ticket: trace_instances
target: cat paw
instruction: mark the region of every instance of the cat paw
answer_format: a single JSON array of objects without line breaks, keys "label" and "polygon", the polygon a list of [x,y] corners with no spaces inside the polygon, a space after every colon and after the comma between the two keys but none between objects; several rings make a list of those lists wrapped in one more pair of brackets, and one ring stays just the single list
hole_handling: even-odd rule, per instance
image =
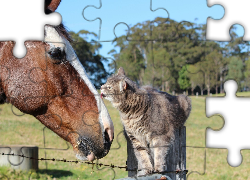
[{"label": "cat paw", "polygon": [[155,165],[154,167],[154,171],[155,173],[159,173],[163,172],[167,170],[167,166],[165,165]]},{"label": "cat paw", "polygon": [[153,168],[143,168],[145,169],[138,170],[137,176],[142,176],[150,174],[154,173],[153,172]]}]

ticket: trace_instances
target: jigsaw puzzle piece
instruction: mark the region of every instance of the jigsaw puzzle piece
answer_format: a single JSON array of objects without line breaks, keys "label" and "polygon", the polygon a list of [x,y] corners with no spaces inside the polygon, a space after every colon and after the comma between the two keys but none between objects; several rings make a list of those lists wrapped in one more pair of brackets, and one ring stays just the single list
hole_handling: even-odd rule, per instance
[{"label": "jigsaw puzzle piece", "polygon": [[[208,125],[209,124],[207,124],[203,126],[203,131],[204,137],[201,141],[200,136],[201,133],[197,133],[197,138],[199,139],[203,146],[204,149],[205,147],[204,141],[205,139],[205,131],[204,131]],[[178,24],[180,28],[183,25],[184,26],[188,24],[188,25],[192,23],[186,22],[180,22],[182,23]],[[156,61],[162,58],[163,57],[159,55],[154,57]],[[122,66],[129,69],[128,67],[124,65],[125,66],[121,65],[118,61],[118,67]],[[193,129],[189,132],[196,132],[197,130],[198,129]],[[200,77],[196,77],[201,79],[202,82],[200,83],[204,83],[204,79],[203,79]],[[202,102],[205,104],[205,99],[204,97]],[[208,50],[204,48],[204,52],[205,52]],[[189,59],[191,60],[195,59],[193,57]],[[186,64],[182,62],[183,64],[181,65],[185,66]],[[206,109],[205,108],[204,105],[202,110]],[[164,67],[164,64],[162,64],[161,67]],[[196,140],[195,140],[194,142],[200,142]],[[196,39],[192,39],[196,41],[198,40]],[[198,73],[200,69],[198,67],[198,69]],[[186,46],[186,44],[182,45],[185,46]],[[207,64],[204,66],[207,67]],[[197,72],[193,72],[193,73],[197,73]],[[200,145],[195,144],[198,146]],[[203,161],[202,166],[204,163]],[[137,41],[134,42],[137,43]],[[195,61],[192,62],[195,63]],[[197,106],[200,107],[200,106],[201,105]],[[204,117],[206,119],[205,115]],[[200,121],[199,117],[197,120],[199,119]],[[207,120],[206,123],[208,123]],[[202,41],[201,44],[203,43]],[[157,63],[159,64],[158,61]],[[152,75],[152,70],[151,73]],[[198,120],[197,123],[198,125]],[[205,110],[204,113],[205,114]],[[190,51],[190,48],[189,49]],[[202,75],[203,77],[203,74]],[[204,170],[203,171],[204,173]]]},{"label": "jigsaw puzzle piece", "polygon": [[[35,123],[31,131],[29,128],[33,125],[32,122],[37,120],[35,120],[35,118],[27,114],[23,115],[22,116],[23,113],[10,104],[3,104],[5,105],[0,105],[1,110],[0,117],[0,122],[1,126],[0,130],[1,134],[4,134],[4,136],[1,136],[0,140],[1,144],[5,146],[18,144],[21,145],[28,145],[27,142],[28,141],[33,145],[35,145],[39,146],[40,145],[36,142],[39,141],[43,142],[42,141],[42,127],[43,127],[39,122]],[[37,134],[36,138],[31,138],[30,134],[25,133],[28,132]],[[22,115],[20,116],[15,116],[17,115]],[[15,112],[15,114],[12,113]]]},{"label": "jigsaw puzzle piece", "polygon": [[[1,17],[7,17],[1,19],[3,25],[4,23],[4,28],[1,29],[1,33],[0,37],[1,41],[15,41],[15,45],[13,51],[14,55],[19,58],[24,57],[26,53],[26,49],[23,43],[27,40],[37,40],[44,41],[44,25],[47,24],[58,25],[61,21],[61,16],[57,13],[53,13],[49,15],[45,15],[44,11],[47,7],[45,5],[44,0],[34,1],[31,0],[19,1],[10,0],[5,2],[1,7],[3,7],[0,13]],[[54,0],[49,2],[53,3],[59,1],[60,0]],[[47,6],[50,3],[47,3],[48,0],[46,0]],[[54,9],[51,7],[52,11]],[[25,7],[23,8],[20,7]],[[10,11],[11,8],[11,13]],[[11,14],[16,14],[14,15]]]},{"label": "jigsaw puzzle piece", "polygon": [[[4,71],[4,69],[1,73],[1,77],[4,79],[3,83],[9,85],[3,87],[1,96],[3,103],[7,101],[11,103],[24,112],[29,113],[37,107],[41,103],[48,101],[48,98],[46,99],[48,91],[47,90],[47,82],[45,79],[45,75],[44,71],[37,71],[37,69],[46,69],[47,67],[45,44],[42,42],[36,42],[26,41],[25,45],[27,49],[27,56],[21,59],[16,59],[12,54],[12,50],[14,46],[13,42],[8,41],[6,42],[0,42],[2,46],[1,51],[4,52],[5,57],[1,62],[1,66],[6,68],[6,72],[7,68],[9,72],[7,75]],[[33,60],[31,64],[31,58],[36,58],[39,60],[35,61]],[[26,87],[31,89],[34,91],[25,91]],[[35,105],[32,99],[37,98]]]},{"label": "jigsaw puzzle piece", "polygon": [[[60,73],[60,69],[59,71],[54,70],[53,66],[54,67],[59,66],[58,63],[58,58],[53,61],[54,59],[50,56],[54,56],[58,57],[56,53],[58,52],[53,51],[53,52],[49,50],[44,48],[43,53],[38,52],[39,56],[41,53],[47,57],[36,57],[41,60],[42,58],[43,62],[41,62],[42,66],[40,66],[34,63],[34,61],[30,61],[25,65],[29,66],[27,68],[28,70],[24,73],[20,73],[21,75],[19,76],[25,76],[26,81],[27,79],[27,84],[23,83],[26,85],[30,85],[31,84],[35,86],[40,86],[40,90],[45,93],[44,94],[38,91],[34,88],[30,88],[37,93],[36,95],[32,96],[25,96],[22,100],[24,99],[26,108],[30,108],[32,105],[31,104],[38,101],[37,98],[46,98],[47,103],[50,98],[56,98],[61,95],[52,90],[53,91],[51,91],[46,88],[46,85],[48,85],[48,83],[55,83],[56,85],[60,85],[57,80],[53,79],[53,75],[55,75],[55,73]],[[58,117],[58,124],[54,124],[49,120],[48,126],[53,127],[51,126],[56,126],[56,130],[61,128],[61,124],[65,122],[66,121],[59,116],[61,115],[51,114],[46,114],[46,115],[45,119],[49,119],[56,116]],[[40,46],[40,44],[36,47],[36,43],[40,42],[34,42],[35,43],[28,41],[30,42],[25,42],[26,47],[27,45],[28,53],[31,48],[30,52],[35,52]],[[58,155],[65,157],[69,154],[59,153],[57,152],[53,153],[49,153],[43,152],[43,148],[40,148],[41,149],[41,153],[45,153],[45,158],[47,157],[51,157],[51,159],[55,157]],[[19,143],[27,143],[27,140],[31,140],[33,137],[33,140],[37,140],[35,136],[31,136],[29,135],[31,134],[22,132],[23,133],[19,136],[22,138],[24,134],[26,136],[24,137],[22,142],[16,142]],[[43,75],[44,73],[48,73],[48,71],[52,71],[55,72],[50,74],[52,75],[52,78],[50,82],[46,81]],[[43,147],[42,143],[42,141],[45,147],[44,149],[47,150],[46,148],[51,148],[51,146],[47,146],[47,144],[49,145],[51,144],[46,141],[44,135],[44,143],[42,140],[38,141],[40,146]],[[13,123],[15,125],[19,125],[19,129],[23,131],[30,132],[30,131],[25,129],[27,128],[26,127],[22,129],[20,124],[16,122],[16,119],[12,117]],[[23,123],[24,122],[28,121],[24,126],[30,123],[29,120],[30,116],[23,116],[20,118],[24,119]],[[58,42],[52,42],[54,45],[55,49],[59,47],[59,51],[62,46],[64,45],[58,44]],[[72,96],[76,95],[74,93],[76,89],[72,89],[73,94],[67,94],[66,92],[65,96]],[[47,138],[49,139],[56,139],[56,138],[52,136],[56,134],[52,133],[52,135],[45,135],[49,137]],[[14,139],[5,139],[5,143],[11,142],[12,143],[16,143],[11,141]],[[15,70],[11,69],[11,78],[13,78]],[[50,47],[51,43],[51,42],[45,42],[46,47]],[[9,136],[7,137],[15,138],[16,136],[11,135],[11,132],[9,131]],[[24,59],[20,59],[17,61],[25,63]],[[53,150],[63,150],[58,147],[57,148],[53,148]],[[84,118],[85,118],[86,112],[83,116],[83,121],[86,122]],[[7,70],[2,70],[1,75],[6,72],[5,71]],[[45,82],[45,88],[43,88],[42,83]],[[46,168],[47,168],[47,164],[41,167]],[[19,115],[20,111],[17,111],[16,115]],[[3,80],[11,80],[8,78],[4,79],[3,77]],[[92,126],[95,124],[88,124],[86,125]],[[65,67],[65,64],[60,65],[64,67]],[[111,175],[113,171],[111,167],[111,171]],[[16,87],[21,88],[21,85]],[[13,132],[18,133],[18,130]],[[28,55],[28,59],[30,57],[29,53]],[[55,144],[59,142],[54,141]],[[29,60],[33,60],[31,57]],[[70,79],[73,81],[76,79]],[[15,110],[12,112],[16,112],[16,108]],[[39,134],[37,133],[36,133],[32,132],[34,134]],[[71,152],[73,153],[73,151],[71,148]],[[12,65],[13,63],[8,62]],[[54,165],[53,161],[51,164]],[[39,43],[44,43],[43,41]],[[68,54],[69,56],[73,54]],[[16,99],[12,98],[14,102],[14,100]],[[1,116],[1,121],[3,120]],[[4,132],[6,136],[8,135]],[[47,31],[47,35],[49,34]],[[30,93],[28,92],[26,91],[26,93]],[[61,108],[59,107],[57,106],[57,108]],[[11,123],[7,123],[5,124],[9,124]],[[89,177],[90,179],[93,177]],[[107,177],[107,179],[111,179],[109,178]],[[14,63],[16,66],[17,64]],[[81,98],[78,99],[82,100]],[[35,122],[39,123],[38,121]],[[60,52],[59,55],[61,55]],[[60,82],[60,77],[59,80]],[[7,127],[6,130],[7,132]],[[3,142],[2,140],[1,143]],[[29,141],[32,142],[34,141]],[[42,161],[45,162],[47,161]],[[101,172],[100,175],[101,177]]]},{"label": "jigsaw puzzle piece", "polygon": [[[188,128],[191,128],[189,132],[191,139],[188,138],[187,144],[188,143],[190,144],[188,145],[204,146],[205,148],[205,145],[201,143],[203,141],[204,143],[205,136],[202,141],[201,140],[199,136],[203,133],[204,135],[206,134],[202,132],[204,128],[212,124],[213,128],[215,127],[215,128],[220,125],[222,121],[220,119],[219,123],[215,121],[209,121],[212,119],[207,120],[206,117],[202,118],[194,116],[192,120],[194,120],[197,122],[193,123],[187,123]],[[124,139],[121,132],[116,130],[115,133],[116,140],[119,140],[113,142],[110,152],[107,156],[107,158],[104,158],[99,161],[104,163],[112,165],[114,159],[119,159],[119,162],[121,162],[121,166],[125,165],[126,151],[126,142]],[[109,172],[109,176],[104,177],[108,179],[113,178],[118,178],[117,174],[118,174],[122,175],[119,177],[123,177],[127,176],[127,172],[122,169],[110,168],[104,169],[102,168],[103,166],[99,167],[96,167],[96,170],[88,167],[88,171],[90,175],[93,170],[92,176],[85,176],[85,174],[78,174],[77,178],[86,178],[93,179],[104,178],[102,175],[105,170]],[[38,68],[40,67],[36,67],[30,71],[30,81],[35,84],[43,83],[44,79],[44,78],[38,79],[40,78],[35,78],[36,74],[38,75],[43,73],[49,69]],[[199,151],[194,149],[195,153],[191,152],[191,156],[194,155],[198,156],[200,160],[193,160],[199,162],[199,167],[191,167],[191,169],[189,169],[189,172],[194,171],[202,172],[203,163],[202,158],[202,153],[196,151]],[[58,151],[53,152],[51,151],[45,151],[46,149],[45,150],[41,150],[43,156],[40,157],[44,157],[44,153],[47,152],[44,158],[49,157],[51,158],[60,156],[67,157],[68,154],[63,152],[58,153]],[[59,163],[43,161],[42,164],[43,162],[42,168],[46,168],[48,165],[50,169],[55,168],[61,168],[68,167],[65,165],[61,165],[66,163]],[[65,43],[59,43],[55,41],[50,41],[51,45],[54,45],[54,49],[57,49],[54,51],[47,51],[46,49],[46,52],[51,52],[51,55],[55,55],[56,51],[61,49],[60,48],[65,48]],[[120,119],[119,115],[117,110],[117,114],[113,115],[113,110],[111,110],[112,112],[111,117],[116,121],[115,125],[116,129],[122,130],[121,129],[123,128],[117,123],[117,119]],[[199,102],[195,104],[195,108],[199,109],[194,113],[201,115],[199,114],[205,114],[205,112],[201,112],[199,108],[204,108],[201,110],[206,109]],[[80,170],[84,171],[85,170],[85,166],[80,166],[79,168],[79,164],[74,165],[74,163],[70,166],[77,168]],[[86,112],[82,115],[82,119],[85,124],[85,125],[94,126],[94,124],[89,124],[85,119]],[[179,33],[178,36],[180,33],[179,29],[180,30],[182,25],[187,27],[188,26],[191,30],[191,26],[184,24],[186,22],[182,22],[177,28]],[[77,42],[72,45],[76,50],[77,46],[80,50],[81,45],[79,44],[83,42]],[[153,55],[154,57],[155,62],[157,62],[161,57],[162,59],[162,55]],[[120,25],[117,25],[117,28],[115,28],[115,35],[119,36],[119,32]],[[73,97],[76,89],[72,89],[71,88],[70,93],[66,94]],[[183,61],[183,59],[179,60],[180,64],[177,65],[181,67],[187,63]],[[53,174],[60,172],[60,173],[64,173],[64,171],[60,171],[59,169],[56,171],[46,171],[48,172],[55,173]],[[51,133],[47,133],[49,134],[46,134],[46,139],[55,138],[49,135]],[[169,71],[172,69],[167,66],[170,64],[166,64],[166,69],[163,70],[165,71]],[[204,105],[205,100],[203,97],[191,97],[196,99],[203,98],[202,102]],[[51,143],[47,141],[43,142],[46,143],[46,148],[47,147],[54,147],[52,146],[47,146],[47,145],[51,145]],[[59,61],[55,59],[55,64],[65,63],[60,61]],[[196,134],[194,132],[198,129],[203,129]],[[94,175],[96,171],[100,171],[97,173],[99,173],[98,177]],[[114,60],[115,65],[113,66],[117,67],[122,65],[120,64],[117,65],[115,61]],[[155,10],[157,9],[153,7],[155,6],[151,6],[151,11]],[[202,125],[199,124],[198,119],[202,121],[203,119]],[[52,95],[57,96],[57,94],[51,92],[50,96]],[[83,92],[82,90],[82,95],[87,95],[84,90]],[[79,99],[77,100],[82,100],[82,97],[75,97]],[[35,100],[32,96],[30,100],[30,101]],[[72,58],[72,62],[76,60],[75,58]],[[71,158],[74,158],[73,152],[72,157],[70,155],[70,159]],[[111,104],[107,105],[105,101],[106,106],[111,106]],[[100,43],[96,43],[97,47]],[[170,80],[171,76],[166,80]],[[191,64],[192,64],[191,61],[187,61]],[[208,69],[207,63],[205,66]],[[94,94],[99,96],[99,94],[98,93]],[[138,42],[140,41],[136,39],[134,39]],[[201,80],[205,81],[204,79],[200,78]],[[68,173],[70,177],[72,174]],[[193,56],[190,60],[194,59]],[[83,64],[86,59],[81,63]],[[161,67],[164,67],[163,63]],[[63,123],[63,120],[59,121]],[[71,148],[69,152],[72,152]],[[191,158],[190,162],[193,161]],[[79,56],[81,55],[77,54],[79,58]],[[96,54],[100,54],[102,53],[98,53]],[[196,61],[192,62],[196,63]],[[100,79],[97,78],[99,81],[101,78]],[[93,113],[97,113],[99,112],[95,112]],[[152,71],[151,74],[149,75],[152,75]],[[193,139],[191,138],[196,137]],[[187,152],[190,153],[190,151]],[[154,53],[157,54],[159,53]],[[60,129],[60,124],[59,127]],[[41,142],[43,141],[38,141]]]},{"label": "jigsaw puzzle piece", "polygon": [[[24,145],[30,145],[26,143],[28,140],[30,144],[35,145],[42,149],[45,148],[56,150],[65,150],[69,149],[68,144],[64,144],[65,141],[60,138],[54,133],[50,131],[46,130],[47,128],[35,119],[35,118],[28,114],[24,114],[19,110],[12,105],[10,104],[5,104],[0,106],[2,110],[0,124],[2,124],[2,128],[0,128],[0,132],[4,134],[3,138],[0,138],[1,144],[6,146],[9,145],[19,144]],[[35,133],[37,135],[33,138],[32,139],[30,135],[29,133],[31,133]],[[61,128],[62,120],[59,124],[58,128]],[[60,142],[60,145],[55,146],[56,142]],[[26,133],[27,131],[30,132]],[[7,127],[4,126],[9,126]]]},{"label": "jigsaw puzzle piece", "polygon": [[[106,106],[109,110],[110,115],[115,127],[114,138],[108,155],[103,158],[95,162],[102,164],[111,165],[113,165],[112,164],[117,166],[124,167],[126,166],[127,156],[127,142],[124,136],[123,128],[122,124],[120,120],[120,116],[118,111],[116,111],[109,101],[105,100],[104,101],[104,102]],[[114,177],[115,179],[119,179],[127,176],[128,172],[127,170],[126,172],[126,168],[117,168],[117,167],[113,169],[114,173]],[[99,173],[103,173],[107,172],[111,173],[111,170],[107,168],[105,170],[104,166],[96,166],[96,169],[101,172],[97,172]],[[111,175],[110,180],[112,177]]]},{"label": "jigsaw puzzle piece", "polygon": [[224,121],[219,117],[213,117],[208,119],[205,114],[205,102],[206,98],[204,96],[200,96],[200,93],[199,96],[193,96],[191,97],[192,101],[192,110],[188,120],[185,125],[187,128],[187,146],[204,147],[206,147],[205,141],[206,139],[206,130],[208,126],[212,126],[214,130],[215,129],[219,129],[222,125],[223,126]]},{"label": "jigsaw puzzle piece", "polygon": [[[250,155],[249,150],[242,150],[241,153],[244,158],[242,163],[241,166],[237,167],[232,167],[224,160],[228,157],[227,156],[228,151],[225,149],[221,149],[203,148],[203,151],[207,153],[204,154],[204,163],[203,167],[204,171],[193,171],[193,169],[197,169],[197,164],[199,163],[200,165],[203,163],[197,162],[197,160],[202,160],[196,157],[192,157],[196,159],[193,159],[186,162],[191,165],[186,167],[190,167],[193,166],[191,172],[190,170],[187,176],[187,179],[193,179],[191,180],[201,179],[201,175],[203,176],[202,179],[230,179],[228,178],[238,179],[242,178],[245,179],[249,178],[248,171],[249,167],[249,163],[248,158]],[[192,149],[187,148],[187,152],[188,151],[193,151],[193,147]],[[203,154],[202,150],[198,154]],[[197,156],[197,152],[192,155]]]},{"label": "jigsaw puzzle piece", "polygon": [[206,170],[206,148],[204,147],[197,147],[187,146],[186,148],[187,158],[186,156],[187,168],[186,168],[188,171],[186,178],[187,176],[187,179],[196,179],[193,177],[197,177],[202,178],[199,176],[203,176],[205,174]]},{"label": "jigsaw puzzle piece", "polygon": [[42,174],[38,175],[38,164],[37,160],[38,156],[38,148],[39,147],[30,145],[26,146],[19,145],[3,146],[1,144],[0,149],[0,171],[1,171],[0,175],[0,179],[6,180],[13,179],[22,178],[20,179],[40,178],[44,178],[49,177],[46,173],[46,175]]},{"label": "jigsaw puzzle piece", "polygon": [[[206,146],[212,148],[227,148],[229,152],[227,160],[231,166],[239,166],[242,161],[242,157],[240,153],[240,149],[250,149],[250,146],[248,142],[244,140],[244,137],[248,137],[249,133],[248,128],[250,124],[246,119],[248,116],[248,107],[250,103],[249,98],[245,98],[237,97],[236,94],[238,87],[236,82],[232,80],[228,80],[224,85],[226,93],[226,97],[208,97],[206,100],[206,114],[208,117],[214,114],[222,114],[225,119],[225,123],[223,127],[220,131],[212,131],[211,129],[207,129],[207,133]],[[239,114],[245,118],[239,118]],[[238,133],[232,133],[237,132]]]},{"label": "jigsaw puzzle piece", "polygon": [[[87,96],[92,96],[96,99],[99,112],[96,113],[104,113],[108,114],[108,113],[99,94],[90,79],[88,73],[91,74],[91,78],[95,78],[99,84],[94,84],[100,87],[100,84],[107,75],[103,74],[105,71],[102,62],[103,61],[102,56],[94,54],[99,48],[100,44],[95,42],[93,46],[89,47],[86,41],[79,36],[83,34],[83,30],[76,33],[71,32],[72,37],[77,41],[80,41],[70,44],[71,39],[63,37],[61,37],[57,30],[51,27],[46,27],[45,29],[48,35],[45,40],[50,46],[52,50],[56,49],[57,51],[61,51],[60,56],[63,52],[65,56],[59,63],[63,69],[63,64],[68,64],[72,68],[76,70],[79,75],[75,76],[75,79],[70,79],[71,82],[79,82],[84,85],[81,88],[81,93],[83,97],[75,97],[79,100],[83,100]],[[75,92],[80,91],[80,89],[75,88],[70,90],[73,96],[74,96]],[[54,53],[50,54],[50,56],[52,59],[58,56]],[[82,53],[79,47],[85,49],[86,54]],[[77,56],[74,49],[75,48],[79,55],[80,59]],[[86,64],[89,69],[85,70],[84,66],[82,66]],[[107,124],[108,120],[104,118]],[[89,65],[93,63],[93,66]],[[102,71],[99,69],[102,68]]]},{"label": "jigsaw puzzle piece", "polygon": [[[88,77],[93,85],[96,89],[100,89],[101,85],[105,82],[108,76],[111,75],[108,69],[111,64],[115,66],[112,59],[110,57],[106,57],[100,54],[101,49],[106,49],[105,47],[106,43],[102,43],[98,42],[95,35],[93,36],[92,37],[93,33],[84,30],[80,30],[78,33],[71,32],[71,34],[73,41],[71,44],[76,54],[77,55],[73,58],[69,59],[69,61],[74,67],[75,61],[79,61],[82,67],[84,67],[86,76]],[[100,95],[96,90],[94,94],[94,95],[99,97]],[[82,95],[88,95],[84,92],[84,88],[83,91]]]},{"label": "jigsaw puzzle piece", "polygon": [[[202,23],[206,23],[205,22],[209,16],[214,18],[215,19],[219,19],[223,17],[224,11],[223,7],[219,5],[216,5],[211,8],[210,9],[207,5],[207,1],[205,0],[191,0],[187,1],[183,0],[172,1],[158,0],[153,0],[152,6],[153,8],[157,7],[161,7],[166,9],[169,13],[170,14],[169,18],[173,19],[179,22],[184,21],[188,21],[192,22],[197,21]],[[180,15],[180,11],[181,13],[183,15]]]},{"label": "jigsaw puzzle piece", "polygon": [[[187,138],[187,145],[189,146],[206,147],[205,142],[205,131],[209,125],[212,129],[219,129],[223,126],[224,122],[222,118],[218,116],[215,116],[209,119],[205,115],[205,98],[203,95],[204,91],[209,97],[214,95],[209,91],[213,90],[214,94],[218,95],[218,93],[223,93],[223,85],[224,81],[222,78],[222,71],[223,67],[227,65],[228,61],[222,57],[221,51],[214,50],[220,44],[212,41],[201,41],[200,43],[203,48],[203,53],[207,56],[204,56],[197,62],[193,64],[188,64],[181,70],[185,70],[187,74],[186,75],[189,79],[191,87],[191,94],[196,96],[191,96],[192,100],[192,106],[193,106],[190,117],[186,124],[188,137]],[[212,84],[214,87],[214,89],[211,89]],[[192,133],[197,131],[200,133]]]},{"label": "jigsaw puzzle piece", "polygon": [[[8,83],[8,96],[7,100],[18,107],[20,110],[21,108],[23,112],[30,113],[31,109],[35,110],[40,103],[48,103],[49,99],[59,94],[51,89],[48,90],[48,82],[48,78],[46,75],[50,72],[55,70],[56,66],[55,67],[56,62],[51,61],[53,60],[49,55],[51,49],[48,50],[47,44],[43,42],[31,41],[26,41],[25,45],[27,49],[27,54],[24,58],[20,59],[16,59],[12,54],[12,50],[14,46],[13,42],[8,41],[6,42],[1,42],[2,50],[4,54],[4,59],[1,64],[1,78],[3,78],[3,82]],[[54,79],[49,82],[55,85],[59,80],[54,76],[49,77]],[[4,89],[1,89],[1,97],[3,102],[6,101],[6,93],[2,95]],[[34,91],[25,91],[24,88],[29,88]],[[23,102],[21,107],[19,106],[20,102]],[[37,61],[33,60],[37,58]],[[60,74],[60,71],[56,73]],[[49,33],[47,31],[47,36]],[[18,81],[15,80],[18,79]]]},{"label": "jigsaw puzzle piece", "polygon": [[[44,127],[43,130],[43,146],[40,146],[39,149],[52,150],[56,150],[65,151],[69,149],[70,148],[70,144],[66,141],[61,138],[53,132],[51,131],[46,127]],[[57,128],[61,128],[60,126]],[[54,138],[51,138],[52,137]]]},{"label": "jigsaw puzzle piece", "polygon": [[[112,41],[115,37],[120,35],[120,33],[124,33],[124,28],[128,31],[131,24],[136,24],[145,20],[146,18],[151,20],[158,16],[168,18],[169,15],[166,9],[162,8],[152,9],[152,1],[148,1],[148,3],[141,1],[136,2],[131,0],[124,3],[113,1],[108,3],[100,1],[99,6],[92,6],[90,5],[85,7],[83,11],[83,18],[88,21],[92,22],[98,19],[100,21],[99,30],[91,30],[98,35],[100,41]],[[117,28],[122,24],[125,27],[122,29],[119,28],[119,32],[117,32]],[[108,13],[112,11],[116,18],[110,13]],[[93,14],[99,18],[91,17]],[[149,22],[148,25],[144,24],[146,26],[151,27]],[[148,37],[144,37],[143,40],[148,39]],[[105,37],[101,35],[105,32]],[[89,13],[92,12],[94,11],[95,13]]]},{"label": "jigsaw puzzle piece", "polygon": [[[111,167],[107,167],[96,165],[92,170],[89,176],[89,179],[109,179],[113,180],[117,178],[117,173],[119,173],[119,169],[118,171]],[[99,162],[97,161],[96,161],[97,163]],[[111,165],[112,167],[112,164]],[[121,174],[121,171],[120,172]]]},{"label": "jigsaw puzzle piece", "polygon": [[207,2],[210,7],[216,4],[216,5],[220,4],[221,5],[225,8],[225,14],[223,18],[219,20],[215,20],[210,18],[208,18],[207,23],[207,31],[206,38],[209,40],[226,41],[230,41],[231,38],[229,32],[230,28],[235,24],[239,24],[244,27],[245,31],[245,33],[243,39],[245,41],[249,41],[250,39],[250,26],[246,17],[246,13],[244,12],[248,12],[249,1],[247,0],[241,0],[240,3],[232,0],[208,0]]},{"label": "jigsaw puzzle piece", "polygon": [[[234,167],[230,166],[226,160],[226,159],[228,155],[228,150],[226,149],[213,149],[207,148],[206,153],[207,151],[206,171],[206,172],[203,177],[205,179],[249,179],[249,172],[248,174],[249,168],[249,160],[248,160],[250,156],[249,150],[242,150],[241,153],[244,158],[243,159],[242,164],[238,167]],[[190,178],[193,179],[200,179],[200,177],[193,177],[195,178]]]},{"label": "jigsaw puzzle piece", "polygon": [[[37,146],[33,146],[27,145],[29,146],[17,145],[11,146],[1,146],[0,149],[1,154],[0,159],[0,165],[3,166],[11,166],[11,168],[23,170],[28,170],[32,169],[34,170],[38,170],[38,163],[36,159],[38,158],[38,148]],[[21,156],[32,157],[34,158],[31,160]]]}]

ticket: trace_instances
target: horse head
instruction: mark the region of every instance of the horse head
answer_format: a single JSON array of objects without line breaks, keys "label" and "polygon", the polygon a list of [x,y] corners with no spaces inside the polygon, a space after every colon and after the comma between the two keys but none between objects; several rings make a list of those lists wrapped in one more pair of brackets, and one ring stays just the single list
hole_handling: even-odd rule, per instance
[{"label": "horse head", "polygon": [[[45,42],[26,41],[25,45],[27,49],[27,53],[25,57],[21,59],[15,58],[12,53],[14,42],[8,41],[4,42],[0,42],[0,103],[10,103],[23,112],[32,115],[47,127],[64,139],[72,144],[76,157],[81,160],[88,160],[92,161],[96,158],[101,158],[108,154],[113,138],[114,132],[114,127],[107,110],[97,91],[89,79],[84,68],[77,57],[69,41],[69,35],[62,24],[56,27],[45,25]],[[45,0],[45,7],[48,11],[55,11],[61,0]]]}]

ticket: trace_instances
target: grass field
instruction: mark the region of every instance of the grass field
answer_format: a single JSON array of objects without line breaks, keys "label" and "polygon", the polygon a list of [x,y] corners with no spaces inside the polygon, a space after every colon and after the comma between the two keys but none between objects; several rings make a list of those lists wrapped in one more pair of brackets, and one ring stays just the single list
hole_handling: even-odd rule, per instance
[{"label": "grass field", "polygon": [[[241,166],[235,168],[228,165],[227,160],[227,149],[205,149],[205,138],[206,128],[219,129],[223,126],[224,122],[223,118],[219,116],[215,116],[207,118],[205,114],[205,97],[201,97],[196,98],[191,96],[192,100],[192,112],[186,124],[187,136],[187,168],[189,171],[190,175],[188,179],[250,179],[250,151],[246,150],[241,151],[244,158]],[[24,172],[16,170],[13,170],[7,167],[0,167],[0,179],[28,179],[30,175],[32,179],[109,179],[127,177],[127,173],[124,169],[101,168],[101,170],[97,170],[95,166],[92,170],[92,166],[82,163],[78,164],[61,162],[49,162],[39,161],[39,172]],[[23,115],[17,109],[13,108],[8,104],[0,105],[0,145],[13,145],[17,144],[22,145],[35,145],[40,148],[44,148],[43,135],[43,130],[44,126],[37,120],[31,116],[27,115]],[[112,164],[122,166],[126,166],[126,158],[127,154],[126,149],[126,141],[121,132],[122,128],[118,111],[112,107],[110,103],[106,101],[105,102],[115,126],[115,139],[108,155],[97,162],[107,164]],[[47,158],[51,158],[72,160],[76,160],[71,146],[68,150],[49,150],[39,149],[39,158],[45,157],[45,153]],[[46,148],[67,149],[67,144],[54,133],[45,128]],[[250,92],[248,93],[238,93],[239,96],[250,96]],[[205,172],[205,175],[200,175],[196,173],[191,173],[193,170],[202,174]],[[206,153],[206,166],[204,168],[205,154]],[[12,109],[19,116],[13,114]]]}]

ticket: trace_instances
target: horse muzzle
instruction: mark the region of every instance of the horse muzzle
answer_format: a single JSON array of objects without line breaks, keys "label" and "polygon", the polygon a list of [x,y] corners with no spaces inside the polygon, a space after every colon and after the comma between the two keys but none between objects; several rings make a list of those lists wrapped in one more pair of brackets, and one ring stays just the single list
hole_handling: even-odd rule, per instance
[{"label": "horse muzzle", "polygon": [[76,156],[79,159],[84,161],[89,160],[87,161],[92,161],[96,159],[100,159],[106,156],[108,153],[110,149],[112,143],[112,139],[110,139],[110,138],[114,137],[109,135],[110,132],[105,131],[103,135],[103,144],[101,145],[99,145],[92,140],[88,138],[84,137],[79,137],[77,143],[74,147],[75,148],[79,151],[78,152]]}]

